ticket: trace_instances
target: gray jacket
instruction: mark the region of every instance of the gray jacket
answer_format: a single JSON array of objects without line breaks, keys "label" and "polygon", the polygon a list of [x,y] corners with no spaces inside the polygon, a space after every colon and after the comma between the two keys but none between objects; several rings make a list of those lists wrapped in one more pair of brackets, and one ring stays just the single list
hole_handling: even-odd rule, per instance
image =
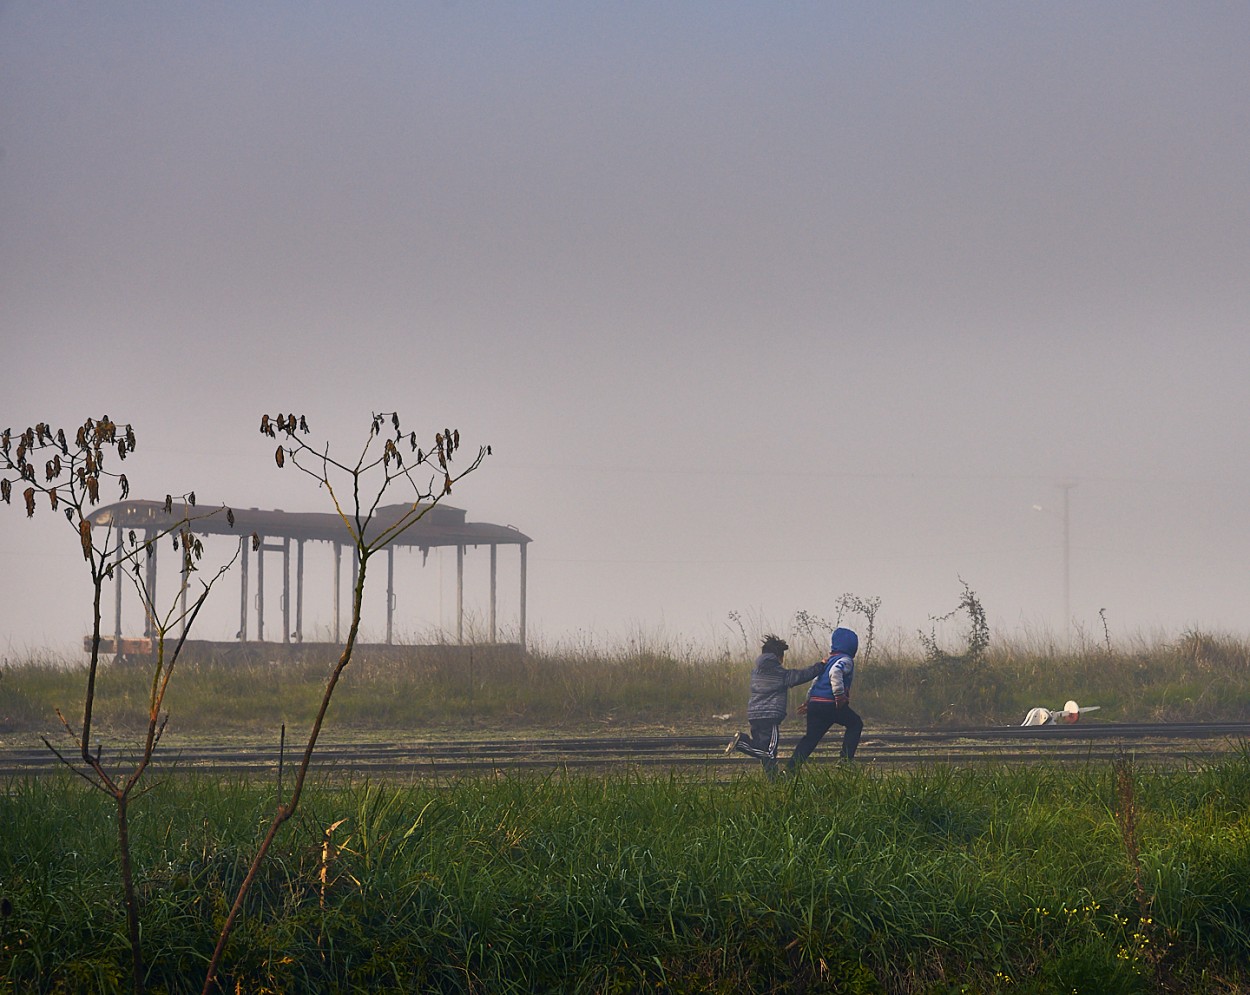
[{"label": "gray jacket", "polygon": [[755,662],[750,679],[750,694],[747,709],[747,721],[780,723],[787,716],[788,693],[788,688],[810,681],[823,670],[824,660],[800,669],[785,669],[780,660],[774,653],[766,653],[759,656]]}]

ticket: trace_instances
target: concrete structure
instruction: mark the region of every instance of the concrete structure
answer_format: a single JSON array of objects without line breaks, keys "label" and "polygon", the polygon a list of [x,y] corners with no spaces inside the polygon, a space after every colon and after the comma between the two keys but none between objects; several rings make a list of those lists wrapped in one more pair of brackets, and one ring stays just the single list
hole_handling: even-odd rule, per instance
[{"label": "concrete structure", "polygon": [[[310,542],[331,543],[333,556],[333,638],[336,643],[343,639],[342,571],[343,549],[347,547],[353,591],[358,574],[353,542],[344,521],[335,513],[294,513],[278,510],[232,509],[229,516],[202,504],[192,512],[202,514],[190,524],[195,535],[239,536],[241,569],[239,629],[234,643],[266,643],[265,573],[268,554],[278,554],[282,581],[281,615],[282,643],[303,643],[305,545]],[[526,637],[527,546],[531,539],[513,527],[466,521],[466,511],[439,503],[427,507],[420,518],[389,541],[385,548],[387,568],[386,646],[392,644],[395,597],[394,558],[396,547],[414,547],[426,556],[431,548],[455,547],[457,643],[464,643],[464,551],[469,547],[490,547],[489,634],[491,643],[496,642],[497,553],[500,546],[519,546],[520,561],[519,642],[523,650]],[[115,528],[117,542],[129,541],[129,533],[146,542],[178,526],[182,511],[167,512],[163,501],[125,501],[98,509],[89,516],[93,528]],[[148,622],[143,640],[125,639],[122,633],[122,590],[124,579],[117,571],[114,635],[108,651],[120,654],[150,647],[153,633]],[[370,521],[365,538],[386,536],[412,509],[411,504],[378,507]],[[147,587],[155,592],[161,542],[145,560]],[[256,596],[249,604],[249,584],[254,576]]]}]

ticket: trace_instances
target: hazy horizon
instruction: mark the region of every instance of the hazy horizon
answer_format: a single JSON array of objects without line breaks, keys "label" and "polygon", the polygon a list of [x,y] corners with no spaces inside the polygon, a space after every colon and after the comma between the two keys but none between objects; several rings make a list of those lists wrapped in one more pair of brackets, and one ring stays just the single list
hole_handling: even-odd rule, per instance
[{"label": "hazy horizon", "polygon": [[[1196,629],[1250,636],[1244,371],[1250,367],[1250,63],[1250,8],[1237,5],[635,3],[128,3],[4,1],[0,7],[0,309],[5,372],[0,428],[108,416],[133,424],[140,444],[126,466],[135,499],[195,490],[201,503],[320,512],[329,506],[309,480],[278,470],[256,425],[264,412],[296,411],[339,453],[359,449],[373,411],[395,411],[423,437],[448,424],[494,453],[450,498],[475,521],[514,525],[529,536],[528,629],[540,642],[664,633],[679,641],[734,640],[733,611],[758,627],[790,631],[797,610],[833,618],[840,594],[881,598],[878,631],[913,633],[958,606],[963,581],[981,598],[995,636],[1079,632],[1092,641]],[[80,645],[91,606],[75,539],[62,519],[0,506],[0,657]],[[406,632],[448,625],[445,564],[427,603],[401,602]],[[500,553],[501,626],[515,625],[515,563]],[[224,587],[210,637],[228,638],[234,582]],[[1069,620],[1064,620],[1064,489],[1069,497]],[[476,585],[484,553],[466,561]]]}]

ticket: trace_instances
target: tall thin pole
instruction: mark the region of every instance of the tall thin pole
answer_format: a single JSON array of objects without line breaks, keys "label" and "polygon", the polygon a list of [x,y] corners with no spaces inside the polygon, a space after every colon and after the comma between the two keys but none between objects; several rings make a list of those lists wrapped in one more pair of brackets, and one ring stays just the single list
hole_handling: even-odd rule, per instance
[{"label": "tall thin pole", "polygon": [[304,540],[300,538],[297,542],[296,602],[296,611],[295,630],[297,641],[302,643],[303,633],[303,591],[304,569]]},{"label": "tall thin pole", "polygon": [[[145,560],[146,582],[149,598],[153,604],[157,603],[156,589],[157,577],[157,547],[153,540],[155,534],[153,530],[149,529],[145,531]],[[156,636],[152,618],[147,615],[145,623],[144,635],[150,637]]]},{"label": "tall thin pole", "polygon": [[290,642],[292,630],[291,619],[292,610],[291,597],[291,579],[290,562],[291,542],[290,537],[284,537],[281,549],[283,567],[282,582],[283,588],[282,599],[283,635],[282,640],[285,644]]},{"label": "tall thin pole", "polygon": [[[1071,538],[1070,491],[1078,483],[1075,479],[1067,478],[1057,484],[1062,491],[1063,497],[1061,516],[1063,531],[1063,610],[1062,641],[1065,649],[1070,649],[1073,624],[1071,605]],[[1035,511],[1056,514],[1039,503],[1032,506]]]},{"label": "tall thin pole", "polygon": [[1070,491],[1076,484],[1076,480],[1066,479],[1059,483],[1063,493],[1063,508],[1062,512],[1063,526],[1063,571],[1064,623],[1065,643],[1070,648],[1073,622],[1071,608],[1070,563],[1071,559],[1070,528]]},{"label": "tall thin pole", "polygon": [[116,531],[116,537],[117,561],[115,567],[115,613],[114,622],[115,652],[120,658],[122,641],[122,587],[123,581],[122,556],[124,549],[122,528],[119,524]]},{"label": "tall thin pole", "polygon": [[249,548],[250,544],[247,536],[240,536],[241,558],[240,579],[241,593],[241,601],[240,624],[238,635],[239,641],[246,644],[248,637],[248,618],[249,592],[248,588],[249,558]]},{"label": "tall thin pole", "polygon": [[395,605],[394,576],[394,562],[395,546],[392,544],[387,546],[387,597],[386,620],[386,642],[389,647],[393,642],[393,617]]},{"label": "tall thin pole", "polygon": [[256,548],[257,580],[256,606],[257,610],[257,640],[264,643],[264,554],[266,547],[264,541],[265,537],[261,536]]},{"label": "tall thin pole", "polygon": [[493,645],[497,640],[496,613],[496,585],[497,563],[497,544],[493,543],[490,546],[489,610],[490,641]]},{"label": "tall thin pole", "polygon": [[1065,630],[1070,640],[1070,633],[1072,621],[1070,597],[1070,502],[1069,497],[1070,485],[1065,485],[1063,489],[1063,523],[1064,555],[1063,559],[1064,577],[1064,598]]},{"label": "tall thin pole", "polygon": [[464,565],[465,545],[457,545],[456,607],[457,617],[457,644],[464,644]]},{"label": "tall thin pole", "polygon": [[523,541],[520,545],[520,609],[519,640],[522,652],[526,650],[526,615],[527,593],[527,545]]},{"label": "tall thin pole", "polygon": [[333,597],[334,629],[334,640],[336,644],[341,642],[340,630],[341,616],[341,572],[342,544],[336,541],[333,545],[334,580]]}]

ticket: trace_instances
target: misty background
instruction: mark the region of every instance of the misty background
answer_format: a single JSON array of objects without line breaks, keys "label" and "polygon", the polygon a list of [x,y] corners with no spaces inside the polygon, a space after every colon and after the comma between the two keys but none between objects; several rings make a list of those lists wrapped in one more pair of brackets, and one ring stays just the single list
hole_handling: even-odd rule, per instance
[{"label": "misty background", "polygon": [[[982,599],[994,637],[1060,637],[1068,628],[1093,642],[1199,629],[1246,635],[1250,595],[1246,381],[1250,346],[1250,6],[1232,3],[949,3],[215,2],[107,4],[11,0],[0,5],[0,426],[76,425],[104,414],[135,427],[139,448],[125,465],[135,499],[195,490],[200,503],[325,512],[329,501],[308,478],[274,467],[272,442],[256,432],[262,413],[295,412],[344,457],[363,445],[373,411],[394,411],[425,440],[446,425],[494,453],[449,499],[474,521],[514,525],[528,535],[530,642],[659,638],[700,645],[738,638],[734,621],[790,632],[796,610],[833,619],[840,594],[881,598],[877,631],[912,635],[957,606],[965,583]],[[0,657],[43,648],[80,654],[91,603],[75,533],[44,507],[29,523],[19,505],[0,509]],[[431,553],[432,594],[398,593],[401,633],[453,627],[450,568]],[[501,626],[516,626],[516,559],[500,551]],[[238,579],[224,584],[206,638],[231,638]],[[480,583],[487,554],[468,552],[466,571]]]}]

